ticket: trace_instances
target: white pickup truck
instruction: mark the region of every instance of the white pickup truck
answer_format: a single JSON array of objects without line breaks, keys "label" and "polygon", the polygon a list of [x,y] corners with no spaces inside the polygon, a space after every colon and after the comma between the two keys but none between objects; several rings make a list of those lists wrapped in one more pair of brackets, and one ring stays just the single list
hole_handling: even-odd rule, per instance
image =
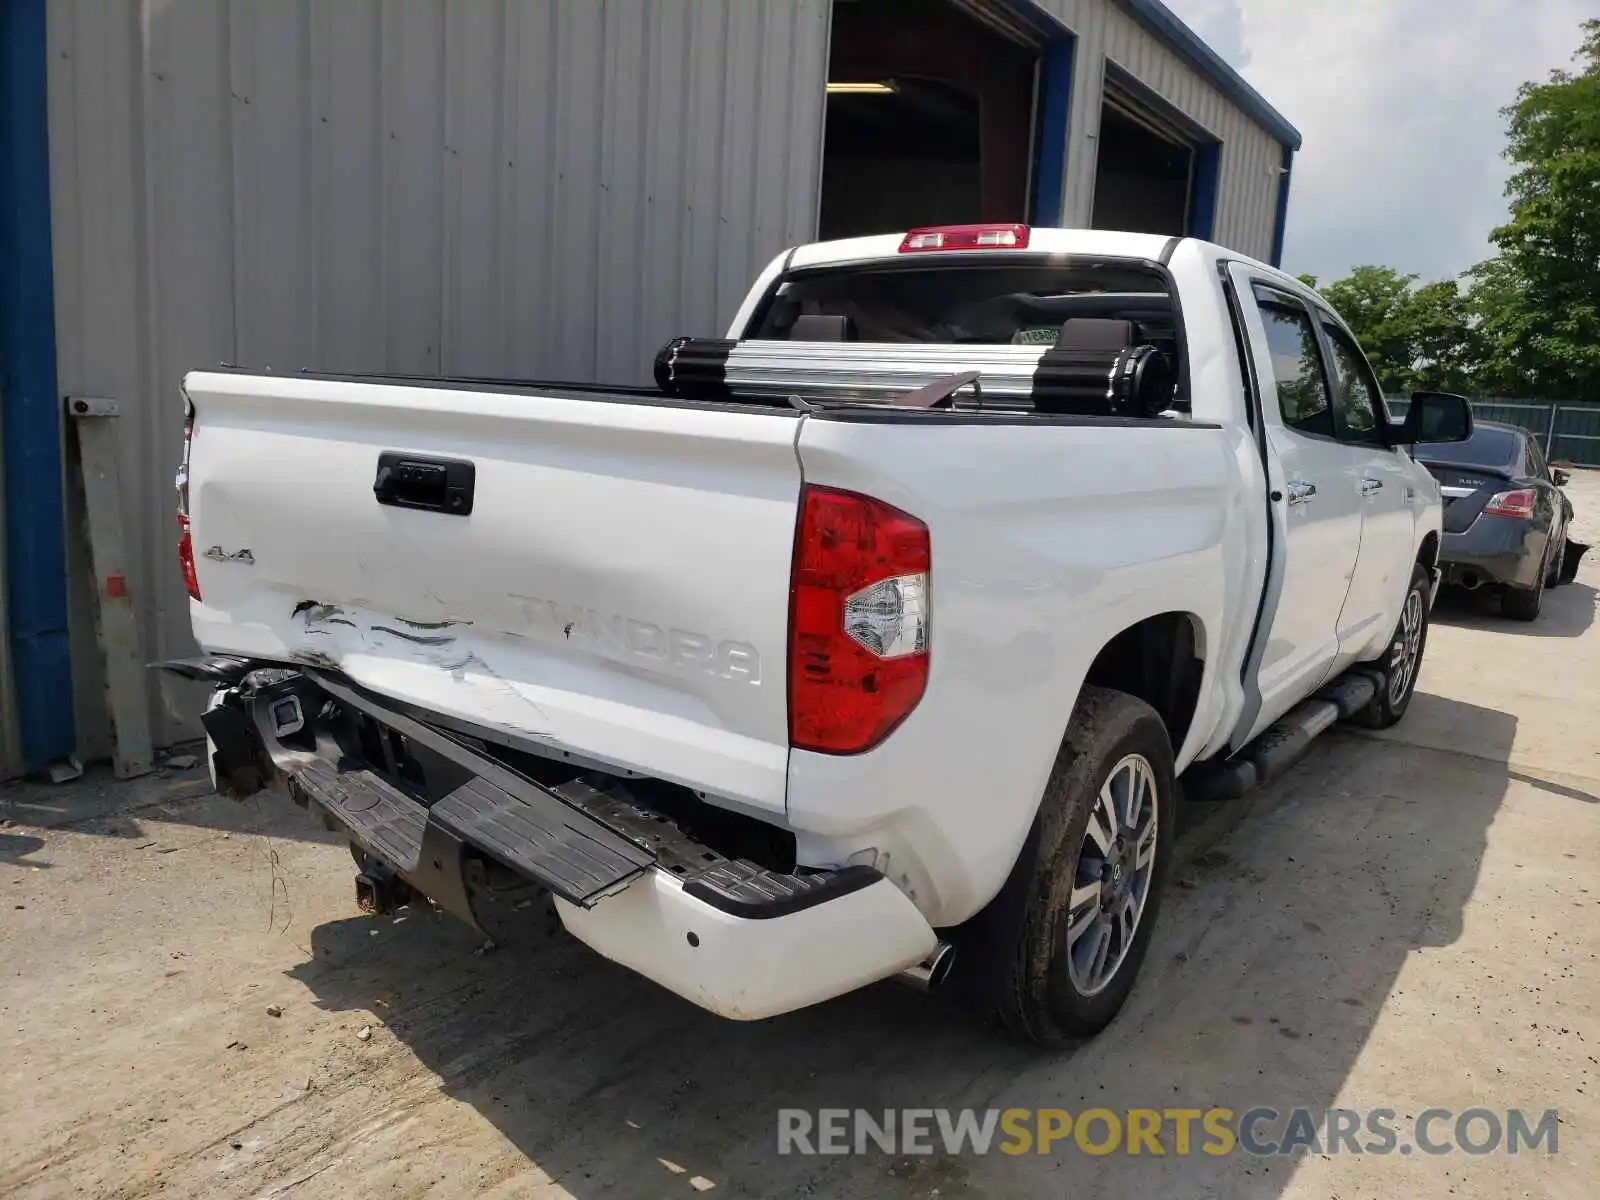
[{"label": "white pickup truck", "polygon": [[1046,1044],[1093,1033],[1114,1017],[1149,944],[1181,801],[1226,798],[1276,775],[1337,718],[1394,723],[1412,697],[1437,576],[1441,495],[1405,447],[1467,437],[1472,417],[1460,397],[1420,394],[1397,425],[1350,332],[1317,295],[1280,271],[1195,239],[1006,225],[951,227],[801,246],[779,256],[756,281],[724,340],[677,339],[661,352],[655,389],[486,380],[199,371],[185,379],[190,414],[180,488],[181,557],[202,657],[160,665],[217,686],[205,720],[217,786],[235,795],[274,785],[350,839],[363,907],[381,911],[423,896],[503,941],[562,927],[604,955],[723,1016],[750,1020],[793,1010],[894,975],[959,988],[1018,1033]]}]

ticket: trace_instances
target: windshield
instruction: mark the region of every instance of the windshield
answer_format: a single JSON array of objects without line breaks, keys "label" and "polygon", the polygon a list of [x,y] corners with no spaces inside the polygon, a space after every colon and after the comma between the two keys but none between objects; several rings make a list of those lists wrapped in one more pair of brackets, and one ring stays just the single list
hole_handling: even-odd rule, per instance
[{"label": "windshield", "polygon": [[1419,443],[1416,454],[1421,459],[1457,465],[1486,467],[1498,470],[1509,470],[1514,468],[1520,456],[1519,434],[1509,430],[1479,425],[1467,441],[1456,443]]},{"label": "windshield", "polygon": [[788,340],[800,316],[846,317],[844,340],[899,343],[921,342],[1052,346],[1065,320],[1076,317],[1099,317],[1133,321],[1136,342],[1175,343],[1172,303],[1161,274],[1135,263],[1080,265],[1041,263],[980,265],[968,261],[960,264],[928,265],[886,264],[795,273],[783,280],[763,307],[748,336],[759,339]]}]

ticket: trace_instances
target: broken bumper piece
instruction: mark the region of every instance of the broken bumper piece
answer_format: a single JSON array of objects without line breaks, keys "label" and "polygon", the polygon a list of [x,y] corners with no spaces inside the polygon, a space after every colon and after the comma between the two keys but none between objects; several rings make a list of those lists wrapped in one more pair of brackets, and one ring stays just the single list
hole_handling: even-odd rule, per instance
[{"label": "broken bumper piece", "polygon": [[[551,902],[561,925],[598,952],[721,1016],[754,1020],[803,1007],[890,976],[924,959],[937,944],[933,931],[903,892],[869,866],[779,872],[726,856],[685,836],[667,818],[632,801],[625,780],[594,773],[546,788],[480,752],[475,739],[438,728],[327,672],[272,668],[265,685],[248,688],[249,698],[215,706],[204,717],[220,789],[240,794],[256,781],[280,785],[330,827],[341,830],[372,863],[500,942],[534,932]],[[353,754],[323,727],[328,713],[357,714],[369,731],[364,754]],[[395,777],[394,738],[427,764],[427,793]],[[229,687],[266,665],[239,661],[203,667],[199,676]]]}]

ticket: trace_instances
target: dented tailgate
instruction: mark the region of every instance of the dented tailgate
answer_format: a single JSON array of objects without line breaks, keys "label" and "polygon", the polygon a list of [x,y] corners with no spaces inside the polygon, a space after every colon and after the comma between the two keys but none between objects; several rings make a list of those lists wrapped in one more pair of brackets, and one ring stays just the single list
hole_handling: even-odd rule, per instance
[{"label": "dented tailgate", "polygon": [[523,739],[674,781],[759,808],[782,811],[787,759],[785,659],[790,561],[800,480],[793,416],[543,389],[223,373],[191,373],[185,385],[194,409],[188,492],[201,601],[191,602],[194,631],[204,649],[329,666],[387,696]]}]

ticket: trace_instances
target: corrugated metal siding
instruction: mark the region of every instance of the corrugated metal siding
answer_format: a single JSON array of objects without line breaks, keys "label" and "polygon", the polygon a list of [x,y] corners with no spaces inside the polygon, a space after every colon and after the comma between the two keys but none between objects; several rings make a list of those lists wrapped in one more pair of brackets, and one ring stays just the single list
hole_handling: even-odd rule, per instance
[{"label": "corrugated metal siding", "polygon": [[[190,649],[186,602],[172,557],[171,493],[183,371],[221,361],[281,368],[640,380],[660,343],[678,333],[719,334],[761,264],[815,230],[830,0],[59,0],[49,0],[51,165],[60,390],[121,400],[122,474],[147,656],[172,656]],[[1108,0],[1040,0],[1078,36],[1063,223],[1089,223],[1104,59],[1108,56],[1224,142],[1215,239],[1261,258],[1270,256],[1280,150],[1275,140]],[[73,660],[84,749],[104,749],[104,720],[85,562],[74,561]],[[194,728],[157,719],[163,740]]]},{"label": "corrugated metal siding", "polygon": [[1062,224],[1083,227],[1091,222],[1098,132],[1106,57],[1223,142],[1213,240],[1266,262],[1271,258],[1282,150],[1275,137],[1245,113],[1110,0],[1036,0],[1077,37],[1077,45]]},{"label": "corrugated metal siding", "polygon": [[[719,334],[765,260],[815,232],[829,0],[145,0],[50,0],[51,161],[61,391],[121,400],[122,476],[133,548],[131,585],[145,610],[145,653],[154,659],[190,649],[187,604],[174,562],[171,484],[181,417],[178,383],[185,370],[218,362],[342,371],[395,371],[631,381],[645,378],[654,349],[675,333]],[[98,667],[83,587],[73,610],[80,724],[91,750],[104,745]],[[157,735],[169,739],[194,728],[166,720]]]}]

